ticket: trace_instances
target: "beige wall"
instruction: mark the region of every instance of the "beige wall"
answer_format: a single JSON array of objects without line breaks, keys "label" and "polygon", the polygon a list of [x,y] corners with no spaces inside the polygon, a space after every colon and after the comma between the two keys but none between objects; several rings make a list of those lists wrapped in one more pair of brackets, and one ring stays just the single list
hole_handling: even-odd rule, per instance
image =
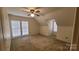
[{"label": "beige wall", "polygon": [[38,22],[42,25],[43,24],[47,24],[47,21],[52,19],[56,19],[57,24],[61,26],[72,26],[73,24],[75,13],[74,15],[76,8],[72,7],[67,7],[63,8],[63,7],[59,9],[48,13],[43,16],[38,17],[36,18]]},{"label": "beige wall", "polygon": [[39,34],[40,30],[40,25],[35,19],[31,19],[30,21],[29,19],[29,24],[30,34],[33,35]]},{"label": "beige wall", "polygon": [[40,24],[33,18],[29,18],[18,16],[13,15],[9,15],[9,19],[12,20],[24,20],[29,22],[29,31],[30,35],[34,35],[39,34],[40,29],[38,28],[40,28]]},{"label": "beige wall", "polygon": [[2,26],[2,19],[1,8],[0,9],[0,50],[3,50],[4,49],[3,42],[3,37]]},{"label": "beige wall", "polygon": [[[53,33],[55,34],[57,39],[60,40],[71,43],[71,41],[73,37],[73,26],[58,26],[58,30],[57,33]],[[51,35],[51,32],[49,28],[50,26],[45,25],[47,26],[42,25],[41,27],[40,25],[40,34],[46,36],[47,36]],[[68,39],[65,38],[68,37]],[[53,37],[54,36],[52,36],[52,37]]]},{"label": "beige wall", "polygon": [[[45,24],[43,23],[44,21],[47,25],[48,22],[46,22],[52,19],[55,19],[57,23],[58,27],[58,32],[56,33],[57,35],[57,39],[64,40],[62,41],[70,42],[72,40],[73,30],[73,26],[75,14],[76,8],[63,8],[61,9],[47,14],[43,17],[39,17],[38,20],[39,22],[40,20],[40,24]],[[40,33],[44,35],[50,35],[50,30],[48,28],[50,27],[46,26],[41,26],[40,31],[41,29]],[[65,39],[66,36],[70,37],[68,38],[70,39]]]},{"label": "beige wall", "polygon": [[[72,38],[72,26],[59,26],[58,29],[57,35],[57,39],[68,42],[71,42]],[[68,39],[65,38],[68,37]]]},{"label": "beige wall", "polygon": [[49,26],[47,25],[44,25],[40,26],[40,34],[45,36],[49,36],[50,34]]},{"label": "beige wall", "polygon": [[6,8],[1,8],[1,12],[2,22],[3,30],[4,40],[4,44],[3,45],[5,46],[3,50],[10,50],[11,37],[10,31],[10,27],[8,15],[7,10]]}]

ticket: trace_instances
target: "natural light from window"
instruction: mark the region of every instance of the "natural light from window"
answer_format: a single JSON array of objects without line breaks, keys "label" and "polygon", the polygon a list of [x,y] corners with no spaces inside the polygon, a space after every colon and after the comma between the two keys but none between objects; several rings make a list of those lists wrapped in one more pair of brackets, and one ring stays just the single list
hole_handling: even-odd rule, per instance
[{"label": "natural light from window", "polygon": [[20,21],[18,21],[12,20],[11,23],[12,35],[13,37],[20,36],[21,36],[21,33],[20,30],[21,32],[20,27]]},{"label": "natural light from window", "polygon": [[22,21],[22,35],[28,35],[29,34],[28,27],[28,22],[26,21]]},{"label": "natural light from window", "polygon": [[50,21],[50,31],[53,32],[57,32],[57,24],[55,20],[55,19],[51,20]]},{"label": "natural light from window", "polygon": [[12,37],[16,37],[20,36],[27,35],[29,34],[28,27],[28,21],[24,21],[16,20],[11,20],[11,27]]}]

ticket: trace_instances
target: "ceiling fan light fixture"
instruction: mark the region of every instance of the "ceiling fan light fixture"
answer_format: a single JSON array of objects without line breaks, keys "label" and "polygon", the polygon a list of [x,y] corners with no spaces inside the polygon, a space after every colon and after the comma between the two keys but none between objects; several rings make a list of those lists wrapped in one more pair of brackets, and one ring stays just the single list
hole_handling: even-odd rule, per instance
[{"label": "ceiling fan light fixture", "polygon": [[31,13],[31,17],[34,17],[36,15],[32,14]]}]

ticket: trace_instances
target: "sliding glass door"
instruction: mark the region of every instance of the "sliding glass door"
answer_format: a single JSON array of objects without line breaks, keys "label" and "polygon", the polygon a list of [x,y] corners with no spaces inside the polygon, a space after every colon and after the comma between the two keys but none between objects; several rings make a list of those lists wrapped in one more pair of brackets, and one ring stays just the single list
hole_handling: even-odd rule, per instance
[{"label": "sliding glass door", "polygon": [[24,21],[16,20],[11,20],[11,27],[12,37],[17,37],[27,35],[29,34],[28,23],[28,21]]},{"label": "sliding glass door", "polygon": [[29,33],[28,26],[28,22],[26,21],[22,21],[22,35],[28,35]]},{"label": "sliding glass door", "polygon": [[21,32],[20,25],[20,21],[16,20],[18,21],[14,20],[11,20],[11,24],[12,34],[13,37],[21,36]]}]

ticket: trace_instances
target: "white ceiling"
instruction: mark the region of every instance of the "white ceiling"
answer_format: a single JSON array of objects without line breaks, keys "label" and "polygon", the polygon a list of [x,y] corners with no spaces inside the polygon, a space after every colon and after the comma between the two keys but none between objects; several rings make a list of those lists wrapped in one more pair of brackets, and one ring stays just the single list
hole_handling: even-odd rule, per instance
[{"label": "white ceiling", "polygon": [[[55,18],[58,25],[63,26],[72,26],[73,24],[74,18],[75,8],[71,7],[73,8],[68,7],[70,8],[64,7],[61,8],[57,7],[41,7],[39,8],[41,16],[37,17],[34,18],[41,24],[47,24],[47,21],[52,19]],[[7,10],[8,10],[8,14],[16,15],[19,16],[28,17],[27,14],[27,12],[23,12],[22,9],[24,7],[8,7]]]},{"label": "white ceiling", "polygon": [[43,16],[36,18],[41,24],[49,23],[48,22],[49,20],[54,19],[55,19],[58,25],[61,26],[73,26],[74,19],[76,8],[72,8],[74,7],[70,8],[65,8],[59,9],[53,12],[51,12],[49,13],[44,16]]},{"label": "white ceiling", "polygon": [[[27,15],[28,13],[23,11],[22,9],[25,9],[22,7],[8,7],[7,9],[9,14],[18,15],[16,16],[20,16],[29,17]],[[61,9],[59,8],[53,8],[45,7],[42,7],[38,8],[40,11],[40,13],[42,16],[52,11],[52,12],[58,9]],[[26,8],[27,8],[27,7],[26,6]],[[28,8],[29,8],[29,7],[28,6]]]}]

